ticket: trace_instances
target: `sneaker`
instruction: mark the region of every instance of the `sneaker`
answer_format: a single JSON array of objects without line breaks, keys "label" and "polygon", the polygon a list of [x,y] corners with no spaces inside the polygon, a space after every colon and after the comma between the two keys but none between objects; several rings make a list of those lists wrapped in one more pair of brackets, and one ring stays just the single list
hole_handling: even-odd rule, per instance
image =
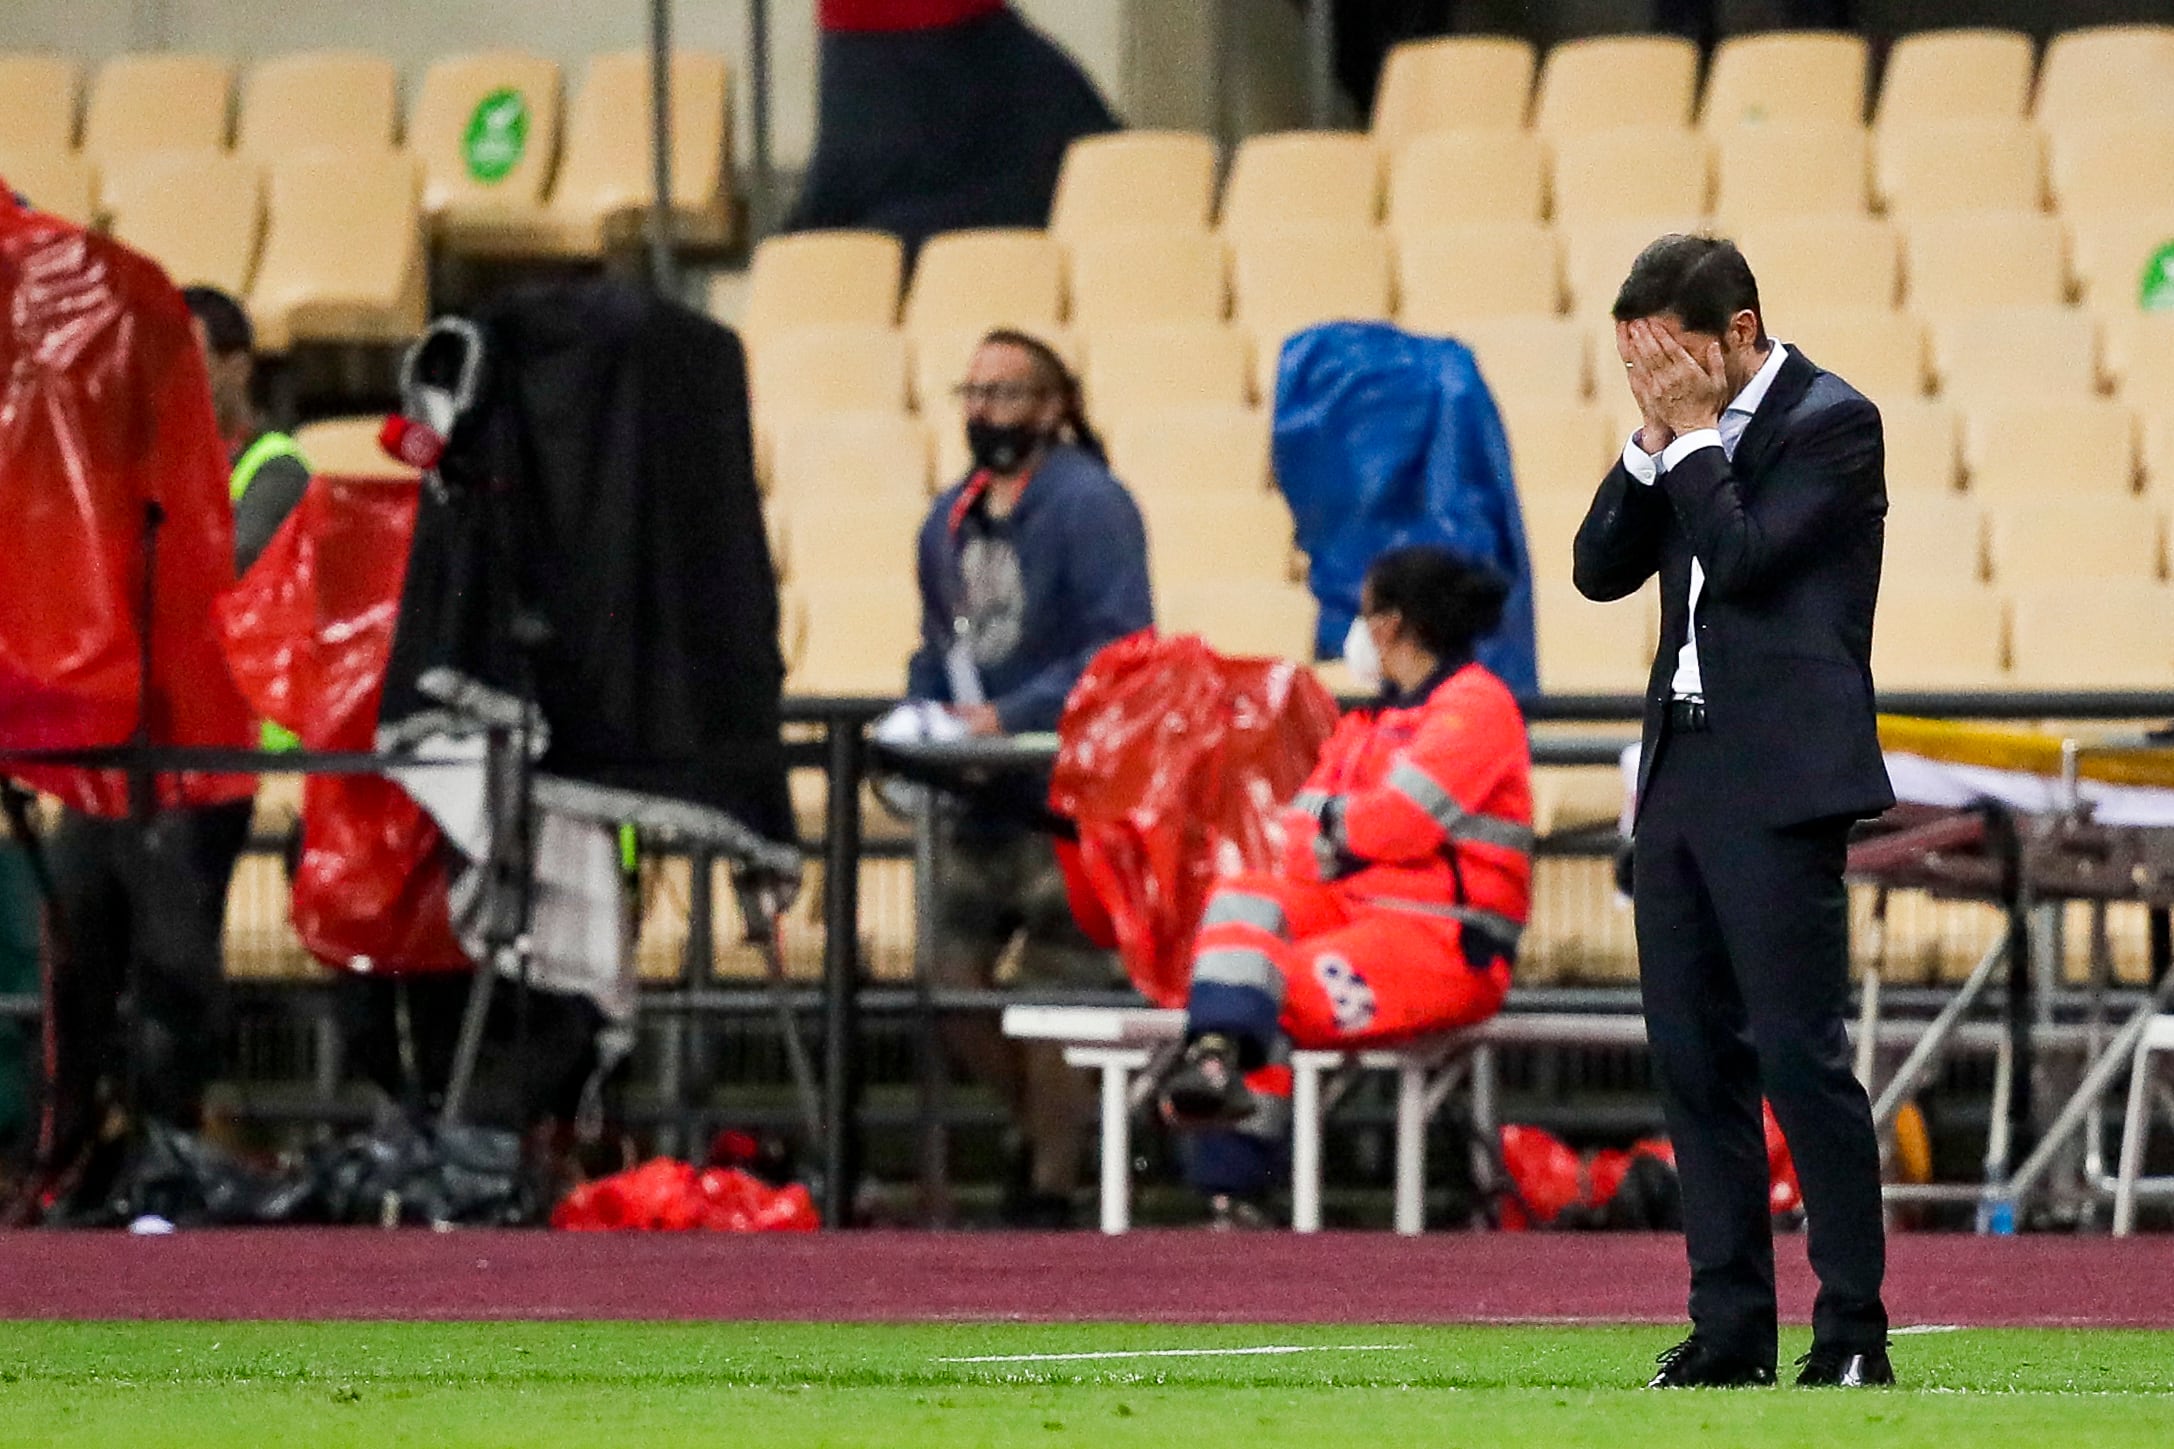
[{"label": "sneaker", "polygon": [[1276,1227],[1276,1223],[1266,1208],[1254,1200],[1230,1194],[1215,1194],[1209,1198],[1210,1216],[1208,1226],[1211,1232],[1244,1232],[1270,1230]]},{"label": "sneaker", "polygon": [[1743,1355],[1726,1352],[1706,1343],[1695,1334],[1657,1356],[1658,1369],[1645,1387],[1656,1389],[1709,1387],[1718,1388],[1773,1386],[1777,1379],[1772,1363],[1763,1363]]},{"label": "sneaker", "polygon": [[1802,1368],[1795,1383],[1801,1387],[1865,1388],[1894,1386],[1896,1379],[1885,1346],[1864,1350],[1855,1350],[1839,1346],[1815,1344],[1811,1350],[1795,1361]]},{"label": "sneaker", "polygon": [[1239,1065],[1237,1043],[1223,1033],[1206,1033],[1190,1043],[1179,1066],[1163,1087],[1160,1104],[1165,1121],[1178,1128],[1202,1128],[1235,1125],[1252,1115],[1256,1106],[1253,1094],[1246,1086]]}]

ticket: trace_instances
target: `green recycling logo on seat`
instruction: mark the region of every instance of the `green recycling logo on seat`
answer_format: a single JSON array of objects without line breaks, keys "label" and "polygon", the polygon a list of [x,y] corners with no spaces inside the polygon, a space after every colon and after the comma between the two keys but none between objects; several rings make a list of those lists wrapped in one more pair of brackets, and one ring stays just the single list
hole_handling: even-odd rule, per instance
[{"label": "green recycling logo on seat", "polygon": [[2174,310],[2174,241],[2168,241],[2157,248],[2145,266],[2140,282],[2139,303],[2141,308],[2149,311]]},{"label": "green recycling logo on seat", "polygon": [[471,178],[492,185],[504,179],[519,163],[526,149],[531,114],[523,93],[515,88],[500,88],[485,96],[474,109],[463,136],[463,154]]}]

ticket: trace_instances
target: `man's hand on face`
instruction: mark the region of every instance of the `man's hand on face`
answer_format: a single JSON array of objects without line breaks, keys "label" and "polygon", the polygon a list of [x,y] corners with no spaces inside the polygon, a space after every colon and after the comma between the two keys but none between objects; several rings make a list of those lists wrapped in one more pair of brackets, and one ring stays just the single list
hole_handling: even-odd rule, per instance
[{"label": "man's hand on face", "polygon": [[1674,435],[1657,412],[1648,373],[1641,361],[1642,333],[1650,324],[1641,320],[1616,324],[1619,355],[1626,369],[1626,381],[1641,412],[1641,424],[1638,435],[1638,445],[1648,455],[1657,455],[1674,440]]},{"label": "man's hand on face", "polygon": [[[1648,318],[1627,324],[1623,344],[1628,349],[1632,386],[1645,418],[1666,430],[1669,441],[1698,430],[1716,428],[1731,393],[1718,338],[1680,338],[1670,329]],[[1653,438],[1643,435],[1640,443],[1652,451]]]}]

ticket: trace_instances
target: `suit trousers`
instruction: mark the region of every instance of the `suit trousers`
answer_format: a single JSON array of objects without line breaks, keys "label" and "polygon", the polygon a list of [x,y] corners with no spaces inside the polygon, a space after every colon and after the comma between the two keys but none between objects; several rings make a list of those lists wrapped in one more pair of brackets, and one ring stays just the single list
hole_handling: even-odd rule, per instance
[{"label": "suit trousers", "polygon": [[1633,889],[1643,1002],[1651,1048],[1681,1178],[1693,1328],[1702,1338],[1771,1363],[1776,1350],[1776,1303],[1761,1092],[1771,1103],[1794,1157],[1805,1199],[1809,1257],[1820,1284],[1814,1311],[1815,1338],[1855,1350],[1884,1344],[1888,1320],[1880,1297],[1885,1261],[1878,1150],[1865,1091],[1853,1074],[1848,1038],[1848,902],[1844,878],[1848,819],[1832,819],[1779,829],[1750,823],[1744,783],[1717,757],[1715,735],[1665,730],[1640,809],[1633,847]]}]

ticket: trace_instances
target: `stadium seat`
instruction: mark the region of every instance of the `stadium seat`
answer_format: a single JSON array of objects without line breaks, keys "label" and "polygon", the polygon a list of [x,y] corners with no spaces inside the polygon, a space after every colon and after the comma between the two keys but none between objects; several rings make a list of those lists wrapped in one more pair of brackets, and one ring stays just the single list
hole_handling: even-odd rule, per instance
[{"label": "stadium seat", "polygon": [[2143,464],[2147,490],[2163,502],[2174,503],[2174,404],[2169,404],[2162,396],[2142,412],[2141,421]]},{"label": "stadium seat", "polygon": [[1864,216],[1782,217],[1752,222],[1733,232],[1757,279],[1762,309],[1770,330],[1785,334],[1793,319],[1826,309],[1893,308],[1900,290],[1900,250],[1898,237],[1887,222]]},{"label": "stadium seat", "polygon": [[772,437],[789,422],[814,414],[832,412],[904,412],[907,404],[907,361],[905,337],[893,328],[841,324],[829,326],[787,329],[761,337],[750,345],[750,384],[757,430]]},{"label": "stadium seat", "polygon": [[2051,138],[2050,177],[2054,197],[2063,213],[2081,214],[2119,209],[2136,211],[2174,208],[2174,90],[2170,90],[2160,113],[2092,119],[2057,132]]},{"label": "stadium seat", "polygon": [[1219,652],[1235,656],[1272,657],[1302,662],[1310,660],[1319,607],[1304,586],[1278,581],[1240,581],[1179,584],[1157,592],[1158,624],[1167,633],[1197,633]]},{"label": "stadium seat", "polygon": [[912,503],[925,507],[930,490],[930,448],[926,428],[918,418],[895,410],[807,412],[779,425],[773,445],[769,477],[772,500],[803,511],[819,531],[828,515],[826,505],[856,510],[865,503],[879,505]]},{"label": "stadium seat", "polygon": [[2174,25],[2109,25],[2071,30],[2054,36],[2046,48],[2039,74],[2033,114],[2049,131],[2058,131],[2080,121],[2126,114],[2148,113],[2164,109],[2174,92]]},{"label": "stadium seat", "polygon": [[1083,387],[1091,419],[1108,420],[1150,409],[1174,406],[1246,407],[1251,395],[1250,355],[1245,337],[1237,329],[1220,323],[1196,322],[1108,326],[1086,335]]},{"label": "stadium seat", "polygon": [[507,212],[532,213],[542,206],[559,150],[562,106],[562,79],[558,63],[538,55],[511,50],[441,57],[426,70],[408,122],[407,147],[422,162],[424,177],[423,210],[438,235],[458,250],[468,218],[479,215],[486,219]]},{"label": "stadium seat", "polygon": [[380,54],[329,51],[286,55],[260,62],[244,78],[236,130],[236,151],[268,164],[325,148],[348,154],[366,154],[395,146],[397,77],[392,62]]},{"label": "stadium seat", "polygon": [[2162,311],[2126,315],[2108,322],[2105,341],[2109,373],[2118,380],[2120,393],[2135,406],[2148,406],[2174,399],[2174,312]]},{"label": "stadium seat", "polygon": [[1395,154],[1390,166],[1387,225],[1398,237],[1470,223],[1538,223],[1547,201],[1545,149],[1537,136],[1521,132],[1441,132],[1418,137]]},{"label": "stadium seat", "polygon": [[1891,495],[1885,526],[1883,580],[1897,580],[1925,590],[1976,587],[1986,578],[1984,511],[1977,502],[1951,493],[1909,492]]},{"label": "stadium seat", "polygon": [[75,149],[77,130],[77,113],[81,74],[75,60],[53,54],[0,52],[0,95],[7,99],[0,107],[0,158],[36,152],[60,152]]},{"label": "stadium seat", "polygon": [[1680,128],[1691,125],[1699,60],[1697,45],[1685,38],[1656,35],[1622,35],[1568,40],[1550,48],[1542,68],[1534,111],[1534,129],[1550,139],[1626,126]]},{"label": "stadium seat", "polygon": [[1927,390],[1927,356],[1923,324],[1912,315],[1884,308],[1837,309],[1791,316],[1786,327],[1775,334],[1801,350],[1822,368],[1835,373],[1878,402],[1919,397]]},{"label": "stadium seat", "polygon": [[1207,229],[1211,221],[1217,160],[1216,144],[1209,136],[1188,132],[1136,130],[1085,137],[1070,143],[1061,165],[1051,212],[1050,229],[1069,243],[1110,228]]},{"label": "stadium seat", "polygon": [[1221,229],[1236,245],[1259,231],[1285,228],[1297,223],[1325,223],[1369,227],[1380,217],[1382,156],[1367,135],[1341,132],[1294,131],[1253,136],[1238,146],[1224,192],[1220,220]]},{"label": "stadium seat", "polygon": [[412,156],[389,150],[354,153],[313,152],[270,165],[265,243],[248,301],[261,349],[278,353],[299,342],[399,344],[419,334],[428,316],[427,265],[420,219],[420,176]]},{"label": "stadium seat", "polygon": [[2020,394],[2054,399],[2087,398],[2099,390],[2098,334],[2092,318],[2081,310],[2057,307],[1995,309],[1958,315],[1935,323],[1931,330],[1933,360],[1941,394],[1966,404]]},{"label": "stadium seat", "polygon": [[1295,555],[1293,520],[1280,495],[1228,488],[1216,493],[1165,490],[1128,480],[1143,517],[1149,545],[1151,578],[1158,598],[1196,584],[1251,583],[1291,583]]},{"label": "stadium seat", "polygon": [[385,421],[384,414],[321,419],[297,428],[293,438],[314,475],[326,477],[412,479],[420,477],[419,469],[387,455],[378,440]]},{"label": "stadium seat", "polygon": [[1780,217],[1862,215],[1867,211],[1871,188],[1867,135],[1861,125],[1803,122],[1730,127],[1715,137],[1716,192],[1715,211],[1721,228],[1730,232],[1748,222]]},{"label": "stadium seat", "polygon": [[1623,448],[1624,438],[1618,434],[1611,412],[1593,404],[1537,402],[1497,394],[1497,403],[1511,449],[1514,479],[1521,498],[1529,499],[1541,494],[1572,494],[1581,504],[1589,503],[1594,489]]},{"label": "stadium seat", "polygon": [[2027,689],[2076,689],[2165,688],[2174,684],[2174,587],[2140,578],[2104,579],[2074,574],[2057,582],[2015,591],[2009,595],[2010,685]]},{"label": "stadium seat", "polygon": [[905,684],[907,662],[920,643],[921,614],[912,561],[913,536],[902,537],[897,562],[883,571],[855,579],[825,578],[794,583],[790,613],[800,635],[789,655],[787,688],[802,696],[896,696]]},{"label": "stadium seat", "polygon": [[1926,497],[1955,493],[1959,483],[1959,421],[1954,409],[1944,401],[1892,396],[1879,401],[1884,431],[1886,480],[1890,496],[1907,495]]},{"label": "stadium seat", "polygon": [[264,229],[263,177],[257,163],[222,151],[143,152],[118,158],[105,165],[101,187],[114,236],[157,260],[177,285],[210,284],[238,298],[247,295],[255,271]]},{"label": "stadium seat", "polygon": [[1979,212],[1906,219],[1903,224],[1908,306],[1931,320],[1958,312],[1997,307],[2057,306],[2067,300],[2064,248],[2059,224],[2053,217],[2023,212]]},{"label": "stadium seat", "polygon": [[2136,419],[2132,410],[2120,402],[2088,397],[2063,400],[2025,389],[1997,400],[1971,406],[1964,412],[1964,454],[1970,494],[1982,502],[2041,499],[2060,501],[2091,497],[2116,498],[2129,496],[2137,485]]},{"label": "stadium seat", "polygon": [[1696,233],[1704,228],[1699,213],[1663,214],[1558,228],[1563,244],[1566,280],[1573,312],[1588,317],[1607,314],[1635,258],[1656,239],[1672,233]]},{"label": "stadium seat", "polygon": [[1878,183],[1882,203],[1897,218],[1994,211],[2035,212],[2045,207],[2044,146],[2037,130],[2019,119],[1970,119],[1927,123],[1880,135],[1876,140]]},{"label": "stadium seat", "polygon": [[1466,322],[1495,316],[1524,315],[1553,316],[1560,308],[1562,293],[1561,265],[1554,234],[1533,222],[1464,225],[1402,235],[1398,240],[1398,321],[1409,331],[1452,334]]},{"label": "stadium seat", "polygon": [[[916,576],[917,539],[930,507],[928,499],[898,487],[884,492],[865,491],[845,504],[799,490],[788,495],[781,487],[770,499],[770,507],[787,515],[793,538],[792,572],[796,588],[803,590],[902,576],[910,588]],[[894,666],[903,671],[904,655],[899,656]]]},{"label": "stadium seat", "polygon": [[747,307],[739,329],[750,336],[762,336],[797,327],[838,325],[891,328],[898,317],[904,249],[895,236],[874,230],[807,231],[768,237],[757,245],[751,261]]},{"label": "stadium seat", "polygon": [[1064,316],[1063,254],[1055,238],[1038,230],[989,228],[948,232],[930,238],[919,254],[902,312],[907,330],[918,333],[947,328],[1012,326],[1029,330],[1055,328]]},{"label": "stadium seat", "polygon": [[1512,399],[1520,405],[1550,403],[1565,404],[1583,401],[1588,396],[1590,372],[1586,339],[1576,320],[1550,317],[1506,317],[1472,321],[1453,334],[1473,351],[1491,393],[1498,399]]},{"label": "stadium seat", "polygon": [[173,53],[117,55],[99,67],[89,95],[83,127],[83,149],[102,163],[136,151],[177,149],[223,149],[227,146],[233,75],[230,62],[225,57]]},{"label": "stadium seat", "polygon": [[2163,520],[2156,504],[2148,499],[2121,496],[2041,498],[2000,502],[1988,510],[1988,555],[1993,583],[2007,590],[2057,583],[2083,574],[2095,578],[2161,579],[2164,574]]},{"label": "stadium seat", "polygon": [[1893,547],[1890,517],[1890,545],[1873,634],[1872,674],[1881,691],[1989,690],[2002,686],[2006,651],[2006,618],[2001,595],[1983,584],[1919,580],[1909,575]]},{"label": "stadium seat", "polygon": [[1260,385],[1259,378],[1272,379],[1282,342],[1297,331],[1324,322],[1342,320],[1386,320],[1392,313],[1393,294],[1389,251],[1385,234],[1373,227],[1314,225],[1296,226],[1242,235],[1235,240],[1233,260],[1234,313],[1253,340],[1258,394],[1272,397],[1272,385]]},{"label": "stadium seat", "polygon": [[1571,587],[1574,539],[1591,503],[1591,487],[1596,487],[1600,474],[1594,474],[1587,490],[1545,486],[1521,491],[1520,509],[1535,588]]},{"label": "stadium seat", "polygon": [[1963,120],[2020,120],[2026,113],[2035,60],[2033,41],[2026,33],[2013,30],[1959,28],[1922,31],[1900,37],[1889,50],[1875,112],[1875,126],[1885,134],[1927,123]]},{"label": "stadium seat", "polygon": [[1220,321],[1228,311],[1227,259],[1222,241],[1209,232],[1168,228],[1134,228],[1090,233],[1070,243],[1070,311],[1075,326],[1091,332],[1110,325],[1158,322],[1212,323]]},{"label": "stadium seat", "polygon": [[1535,583],[1535,602],[1538,668],[1542,690],[1548,694],[1637,693],[1644,691],[1655,647],[1650,613],[1642,597],[1598,605],[1581,597],[1565,578]]},{"label": "stadium seat", "polygon": [[1566,136],[1553,142],[1553,216],[1559,226],[1570,227],[1658,215],[1703,216],[1709,204],[1711,188],[1711,157],[1708,139],[1695,131],[1657,128],[1620,128]]},{"label": "stadium seat", "polygon": [[[912,352],[909,378],[913,403],[938,430],[939,458],[949,456],[943,451],[956,429],[950,425],[959,417],[955,390],[965,379],[973,355],[990,328],[976,326],[942,328],[908,334]],[[1076,371],[1080,360],[1079,349],[1074,334],[1062,328],[1035,327],[1022,330],[1047,344]]]},{"label": "stadium seat", "polygon": [[1715,48],[1700,108],[1701,127],[1716,132],[1736,125],[1784,122],[1817,122],[1862,127],[1866,117],[1867,43],[1860,35],[1821,31],[1776,31],[1726,38]]},{"label": "stadium seat", "polygon": [[1139,497],[1203,494],[1210,496],[1258,496],[1270,491],[1269,420],[1265,411],[1225,405],[1201,405],[1147,409],[1108,415],[1106,433],[1112,471]]},{"label": "stadium seat", "polygon": [[1525,40],[1496,36],[1456,36],[1395,44],[1383,62],[1373,115],[1373,137],[1391,154],[1422,134],[1458,130],[1513,131],[1525,127],[1537,61],[1533,46]]},{"label": "stadium seat", "polygon": [[80,153],[66,150],[26,149],[17,154],[0,146],[0,179],[30,202],[34,208],[86,228],[93,224],[97,213],[95,175],[92,163]]},{"label": "stadium seat", "polygon": [[2119,209],[2101,213],[2071,214],[2064,218],[2069,234],[2071,262],[2086,302],[2101,315],[2116,316],[2136,308],[2147,266],[2169,245],[2174,245],[2174,206],[2151,210]]}]

